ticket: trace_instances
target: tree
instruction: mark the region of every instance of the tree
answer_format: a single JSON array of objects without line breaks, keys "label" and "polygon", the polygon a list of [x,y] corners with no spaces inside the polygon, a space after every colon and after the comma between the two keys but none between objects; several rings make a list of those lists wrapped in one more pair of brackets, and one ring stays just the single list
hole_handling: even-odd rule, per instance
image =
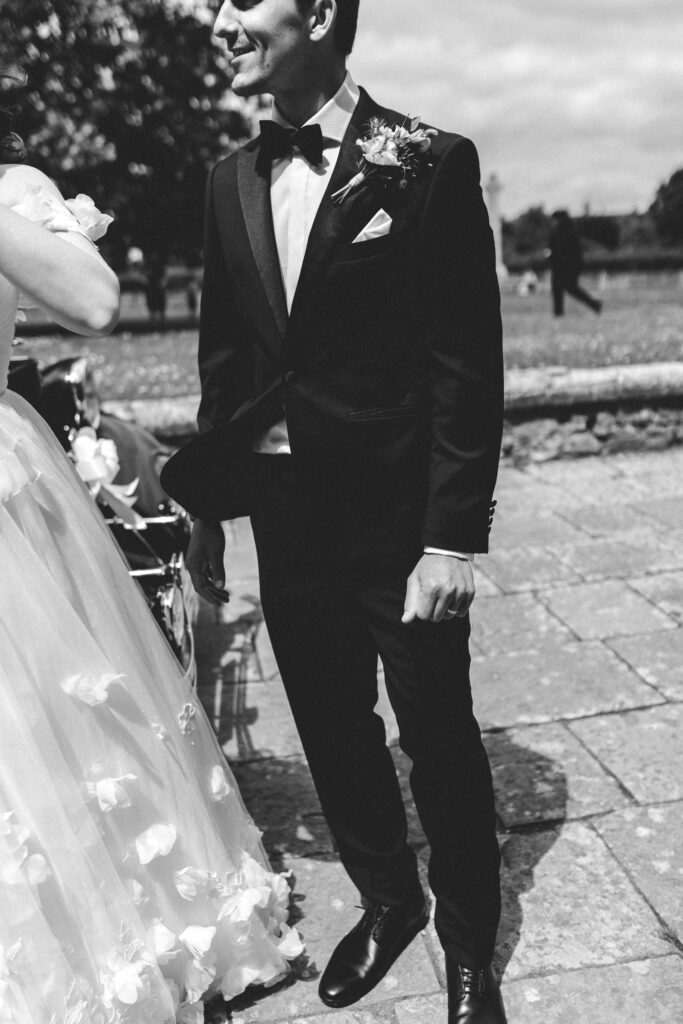
[{"label": "tree", "polygon": [[511,243],[515,255],[533,255],[541,253],[547,245],[551,227],[551,219],[542,206],[538,206],[530,208],[511,221],[506,222],[504,229],[505,236]]},{"label": "tree", "polygon": [[17,128],[28,142],[29,160],[55,178],[68,195],[84,191],[116,216],[108,239],[114,262],[120,265],[129,246],[135,243],[148,255],[164,260],[171,254],[196,259],[201,246],[203,193],[209,166],[251,134],[253,109],[228,91],[228,62],[211,37],[212,14],[203,0],[2,0],[0,19],[0,67],[18,65],[29,76],[26,88],[11,87],[0,103],[17,108]]},{"label": "tree", "polygon": [[650,212],[654,220],[659,235],[666,243],[683,243],[683,168],[675,171],[667,183],[661,185],[656,193],[654,201],[650,208]]}]

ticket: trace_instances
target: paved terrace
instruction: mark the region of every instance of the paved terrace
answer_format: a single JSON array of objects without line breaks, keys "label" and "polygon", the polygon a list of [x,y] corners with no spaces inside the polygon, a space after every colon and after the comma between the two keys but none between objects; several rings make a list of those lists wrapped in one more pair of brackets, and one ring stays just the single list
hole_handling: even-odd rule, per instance
[{"label": "paved terrace", "polygon": [[[473,611],[473,682],[475,701],[494,771],[503,859],[504,914],[497,955],[511,1024],[670,1024],[683,1018],[683,773],[681,769],[683,702],[683,446],[665,452],[502,468],[491,555],[477,559],[478,595]],[[247,521],[232,527],[231,568],[233,602],[219,613],[205,607],[199,628],[200,692],[274,863],[294,873],[293,915],[308,945],[309,964],[300,966],[292,983],[221,1010],[214,1005],[211,1019],[241,1024],[440,1024],[446,1021],[445,985],[438,943],[432,927],[416,940],[374,992],[348,1011],[329,1011],[318,1001],[316,977],[337,941],[356,918],[357,895],[339,865],[311,783],[261,617],[256,565]],[[398,748],[395,725],[384,694],[379,700],[406,795],[409,764]],[[425,840],[413,811],[410,836],[426,863]]]}]

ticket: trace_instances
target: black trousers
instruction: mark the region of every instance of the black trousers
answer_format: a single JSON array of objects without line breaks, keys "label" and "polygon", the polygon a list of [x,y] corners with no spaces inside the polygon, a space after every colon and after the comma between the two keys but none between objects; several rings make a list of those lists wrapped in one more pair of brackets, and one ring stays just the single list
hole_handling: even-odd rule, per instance
[{"label": "black trousers", "polygon": [[415,854],[408,846],[405,810],[381,718],[377,714],[377,657],[382,659],[388,693],[399,724],[401,746],[412,761],[411,788],[431,851],[429,881],[436,898],[436,929],[447,953],[473,969],[491,962],[500,910],[499,863],[491,774],[472,707],[469,679],[469,619],[457,618],[439,623],[401,624],[407,577],[419,556],[419,544],[405,551],[405,524],[390,511],[385,531],[351,488],[344,494],[307,475],[293,456],[255,455],[253,526],[258,556],[264,617],[318,794],[345,868],[363,896],[390,905],[413,899],[420,892]]},{"label": "black trousers", "polygon": [[561,316],[564,312],[564,295],[567,293],[596,312],[600,307],[600,302],[592,297],[579,283],[578,274],[564,274],[553,272],[551,276],[551,281],[553,300],[553,311],[555,316]]}]

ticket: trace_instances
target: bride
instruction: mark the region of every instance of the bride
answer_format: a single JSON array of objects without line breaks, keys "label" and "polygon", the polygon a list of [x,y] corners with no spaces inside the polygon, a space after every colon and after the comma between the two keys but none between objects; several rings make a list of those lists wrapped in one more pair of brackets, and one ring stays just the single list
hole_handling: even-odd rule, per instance
[{"label": "bride", "polygon": [[98,337],[112,330],[118,314],[118,282],[93,245],[108,223],[85,196],[67,205],[48,177],[15,161],[21,141],[10,130],[10,117],[0,111],[0,633],[0,1020],[4,1024],[200,1024],[203,998],[219,992],[228,1000],[252,984],[274,984],[302,949],[298,934],[286,924],[289,889],[285,879],[270,872],[258,831],[247,814],[208,721],[146,607],[96,507],[44,421],[21,399],[5,389],[14,322],[22,294],[72,331]]}]

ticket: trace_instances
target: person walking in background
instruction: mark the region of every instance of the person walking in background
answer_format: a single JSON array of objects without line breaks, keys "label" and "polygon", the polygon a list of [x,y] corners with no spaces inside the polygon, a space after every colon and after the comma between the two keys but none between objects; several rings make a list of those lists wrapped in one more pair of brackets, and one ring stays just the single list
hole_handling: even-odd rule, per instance
[{"label": "person walking in background", "polygon": [[579,283],[579,277],[583,268],[583,258],[580,238],[572,219],[566,209],[555,210],[552,216],[553,226],[550,233],[549,247],[554,317],[564,316],[564,294],[569,294],[592,309],[598,315],[601,311],[603,302],[592,297]]},{"label": "person walking in background", "polygon": [[162,261],[153,261],[147,276],[145,294],[150,320],[156,323],[164,324],[166,316],[167,294],[166,295],[167,281],[164,265]]}]

